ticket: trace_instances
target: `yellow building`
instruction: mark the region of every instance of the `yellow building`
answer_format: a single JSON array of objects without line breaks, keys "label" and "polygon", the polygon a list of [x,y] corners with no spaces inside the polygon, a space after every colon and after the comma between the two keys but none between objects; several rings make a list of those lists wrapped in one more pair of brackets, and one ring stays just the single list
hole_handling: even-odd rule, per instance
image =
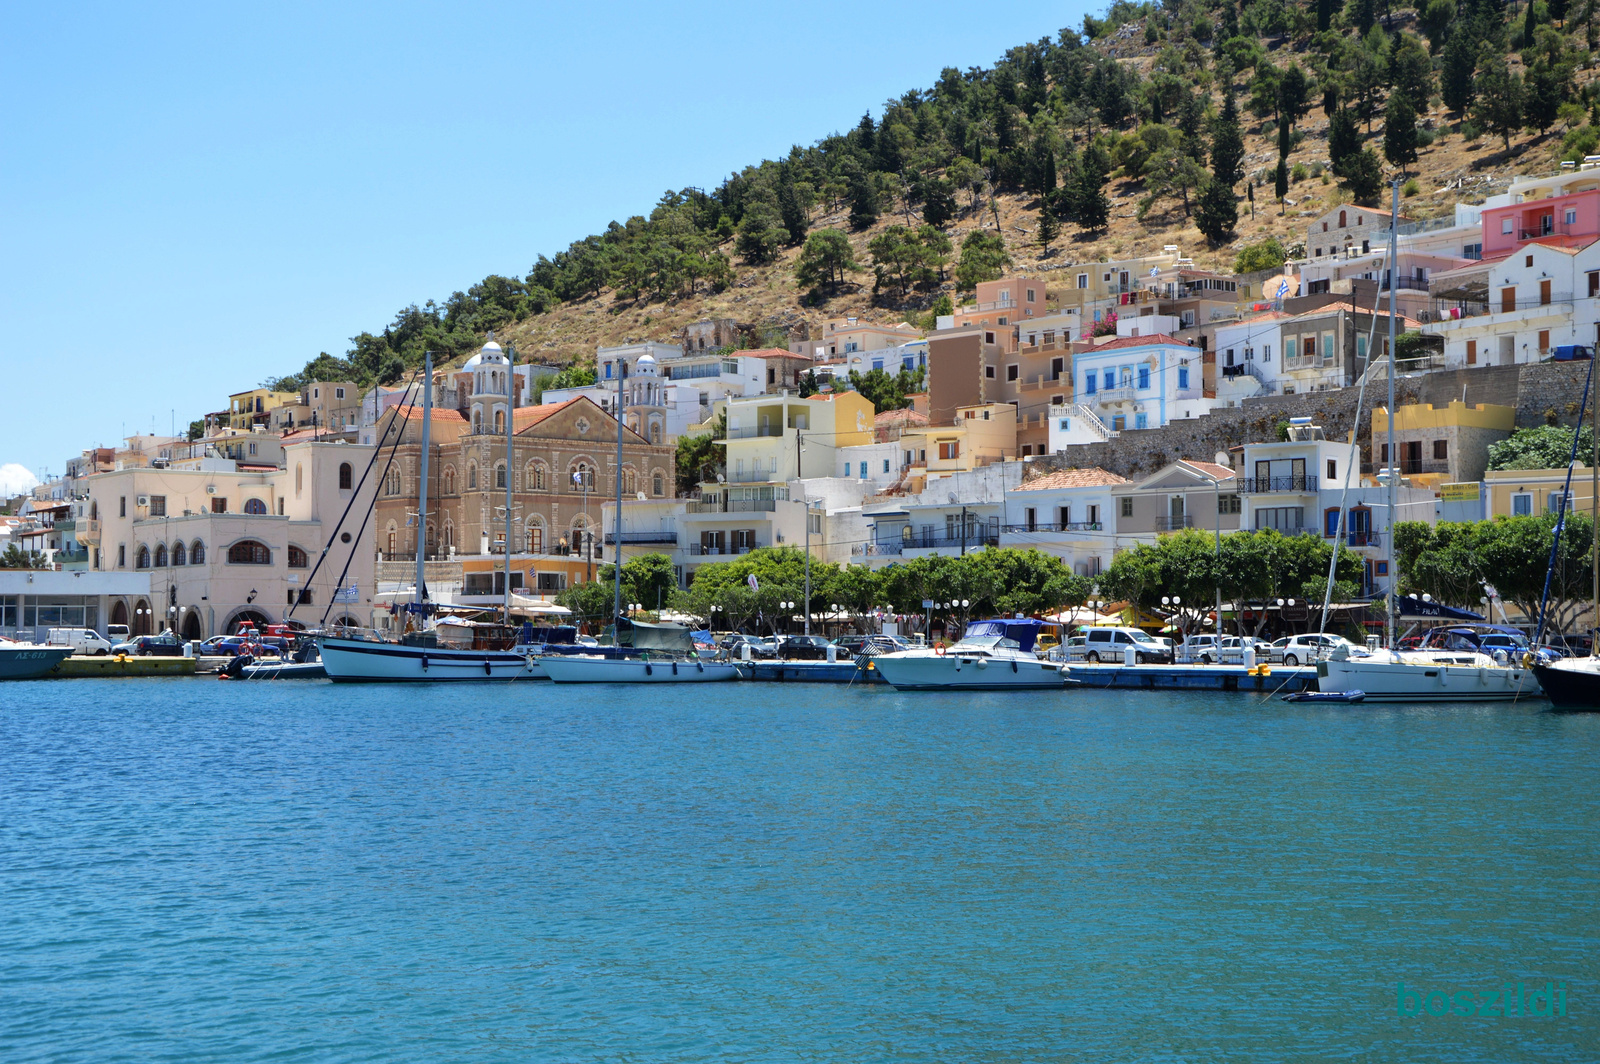
[{"label": "yellow building", "polygon": [[1007,402],[959,407],[951,424],[906,430],[901,438],[901,449],[914,452],[914,463],[924,465],[928,481],[1017,457],[1017,433],[1016,408]]},{"label": "yellow building", "polygon": [[[1487,467],[1489,446],[1510,436],[1516,424],[1514,407],[1481,403],[1470,407],[1459,401],[1452,401],[1444,407],[1421,404],[1398,407],[1395,414],[1395,451],[1402,476],[1411,478],[1414,485],[1437,489],[1441,483],[1461,483],[1481,480]],[[1390,464],[1387,442],[1388,412],[1386,407],[1375,407],[1372,413],[1372,439],[1379,467]]]},{"label": "yellow building", "polygon": [[[1483,481],[1486,491],[1488,516],[1538,514],[1552,512],[1557,508],[1568,475],[1565,468],[1495,471],[1484,474]],[[1591,468],[1579,466],[1572,471],[1570,508],[1584,512],[1591,512],[1593,498]]]},{"label": "yellow building", "polygon": [[230,395],[228,415],[230,427],[247,431],[256,425],[268,426],[271,421],[271,411],[286,404],[299,402],[299,393],[274,391],[266,388],[258,388],[248,391]]}]

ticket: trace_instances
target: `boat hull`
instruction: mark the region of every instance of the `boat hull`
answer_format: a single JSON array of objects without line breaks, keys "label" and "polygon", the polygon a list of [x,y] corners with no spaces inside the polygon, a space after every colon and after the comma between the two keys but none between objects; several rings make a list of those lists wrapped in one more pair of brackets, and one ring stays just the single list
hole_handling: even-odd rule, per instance
[{"label": "boat hull", "polygon": [[326,668],[321,661],[300,663],[296,662],[273,662],[254,664],[241,668],[241,678],[258,680],[269,679],[323,679],[327,677]]},{"label": "boat hull", "polygon": [[438,647],[419,647],[336,638],[324,638],[319,647],[328,678],[337,682],[479,682],[525,678],[530,659],[521,653],[503,651],[461,650]]},{"label": "boat hull", "polygon": [[1329,660],[1318,663],[1318,688],[1324,692],[1364,692],[1364,702],[1453,702],[1506,701],[1541,697],[1541,688],[1533,673],[1526,668],[1476,665],[1454,665],[1441,662],[1399,661],[1365,658],[1344,660]]},{"label": "boat hull", "polygon": [[0,679],[30,679],[44,676],[72,654],[71,647],[42,646],[0,647]]},{"label": "boat hull", "polygon": [[732,662],[710,661],[677,661],[667,660],[647,661],[636,658],[612,658],[571,655],[553,655],[538,659],[551,680],[557,683],[671,683],[720,682],[738,679],[738,674]]},{"label": "boat hull", "polygon": [[1557,709],[1600,710],[1600,667],[1562,667],[1558,665],[1533,665],[1533,671],[1545,693]]},{"label": "boat hull", "polygon": [[899,690],[990,690],[1013,689],[1060,689],[1067,685],[1067,676],[1060,665],[1048,661],[969,658],[952,655],[917,655],[909,656],[887,655],[874,658],[872,662],[885,681]]}]

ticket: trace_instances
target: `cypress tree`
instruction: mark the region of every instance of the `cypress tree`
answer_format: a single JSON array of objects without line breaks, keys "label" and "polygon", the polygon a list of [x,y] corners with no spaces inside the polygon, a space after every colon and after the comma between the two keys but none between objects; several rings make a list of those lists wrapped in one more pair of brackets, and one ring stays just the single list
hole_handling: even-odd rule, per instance
[{"label": "cypress tree", "polygon": [[1458,24],[1456,31],[1450,35],[1444,47],[1441,63],[1441,95],[1446,106],[1456,114],[1464,114],[1475,98],[1474,72],[1476,59],[1476,43],[1467,26]]},{"label": "cypress tree", "polygon": [[1214,245],[1220,245],[1232,237],[1237,225],[1237,201],[1231,186],[1213,174],[1204,184],[1199,195],[1194,216],[1196,227]]},{"label": "cypress tree", "polygon": [[1350,108],[1340,108],[1331,115],[1328,127],[1328,147],[1330,162],[1336,173],[1343,160],[1361,149],[1362,139],[1355,114]]},{"label": "cypress tree", "polygon": [[1242,163],[1245,152],[1235,99],[1230,88],[1225,91],[1223,109],[1214,125],[1212,155],[1215,177],[1231,188],[1243,177]]}]

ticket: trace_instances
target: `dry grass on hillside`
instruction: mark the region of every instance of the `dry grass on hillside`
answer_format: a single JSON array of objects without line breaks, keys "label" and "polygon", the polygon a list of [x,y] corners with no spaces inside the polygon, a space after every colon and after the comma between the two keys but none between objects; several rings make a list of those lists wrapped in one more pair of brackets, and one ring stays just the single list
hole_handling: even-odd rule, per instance
[{"label": "dry grass on hillside", "polygon": [[[528,357],[557,366],[592,361],[596,346],[648,339],[669,339],[685,324],[707,318],[731,318],[740,322],[787,328],[804,320],[818,338],[824,319],[847,315],[892,324],[924,312],[939,290],[916,293],[901,305],[889,290],[875,302],[867,243],[885,226],[907,223],[905,214],[889,209],[872,228],[850,233],[844,208],[814,217],[812,227],[845,229],[864,268],[853,278],[858,284],[819,306],[807,306],[792,273],[799,248],[788,248],[774,264],[749,266],[736,259],[731,241],[721,249],[734,264],[735,282],[723,291],[661,300],[622,300],[609,291],[501,330]],[[1200,267],[1229,270],[1238,248],[1273,236],[1287,247],[1303,242],[1308,221],[1348,198],[1331,175],[1292,182],[1285,205],[1272,201],[1271,171],[1276,162],[1276,139],[1255,124],[1245,126],[1246,175],[1265,174],[1253,215],[1244,198],[1235,242],[1212,249],[1179,207],[1138,221],[1135,208],[1144,191],[1141,182],[1114,177],[1111,184],[1112,214],[1109,230],[1088,240],[1067,225],[1048,250],[1037,247],[1038,200],[1030,195],[998,195],[999,225],[1019,273],[1040,275],[1084,263],[1157,252],[1165,245],[1176,245]],[[1422,148],[1412,173],[1422,187],[1417,195],[1402,200],[1402,213],[1418,219],[1449,214],[1457,201],[1473,203],[1500,192],[1518,175],[1549,172],[1557,165],[1560,132],[1514,138],[1509,154],[1496,137],[1466,142],[1443,106],[1435,106],[1417,122],[1439,134],[1433,145]],[[1327,120],[1318,106],[1295,128],[1305,134],[1289,165],[1327,163]],[[973,212],[963,194],[962,212],[948,230],[958,254],[962,239],[975,228],[994,228],[994,214],[986,208]],[[1366,144],[1381,154],[1382,117],[1375,120]],[[1149,56],[1138,55],[1123,60],[1145,67]]]}]

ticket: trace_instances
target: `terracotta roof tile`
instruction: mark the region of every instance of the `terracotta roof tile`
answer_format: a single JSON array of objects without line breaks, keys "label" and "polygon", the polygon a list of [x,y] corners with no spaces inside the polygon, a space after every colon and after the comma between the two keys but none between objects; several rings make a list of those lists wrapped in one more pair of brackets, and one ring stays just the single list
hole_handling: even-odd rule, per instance
[{"label": "terracotta roof tile", "polygon": [[1228,479],[1236,476],[1235,471],[1228,467],[1219,465],[1213,462],[1184,459],[1183,464],[1199,470],[1221,479]]},{"label": "terracotta roof tile", "polygon": [[1025,491],[1037,491],[1081,487],[1110,486],[1129,482],[1126,478],[1097,467],[1059,470],[1039,476],[1024,483],[1016,490]]},{"label": "terracotta roof tile", "polygon": [[1143,346],[1157,346],[1161,345],[1186,347],[1193,346],[1184,341],[1173,337],[1167,334],[1154,334],[1150,336],[1122,337],[1094,347],[1090,353],[1106,350]]}]

